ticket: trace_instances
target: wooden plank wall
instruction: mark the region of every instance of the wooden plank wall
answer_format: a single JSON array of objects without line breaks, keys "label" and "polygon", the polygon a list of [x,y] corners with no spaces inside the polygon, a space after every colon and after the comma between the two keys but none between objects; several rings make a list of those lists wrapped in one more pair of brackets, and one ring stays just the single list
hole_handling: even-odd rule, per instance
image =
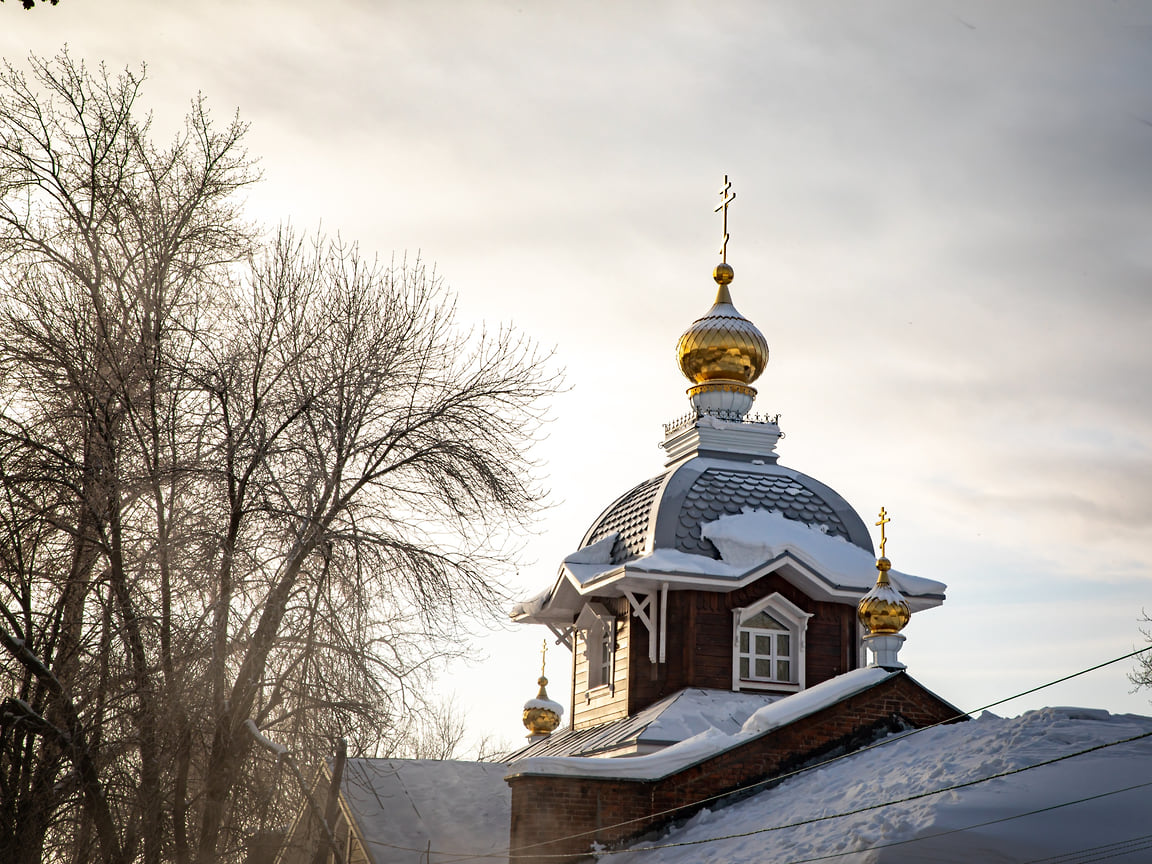
[{"label": "wooden plank wall", "polygon": [[625,598],[606,598],[592,597],[591,601],[600,603],[616,616],[616,649],[614,653],[613,678],[612,687],[599,687],[589,693],[587,689],[588,679],[588,665],[582,633],[576,640],[574,655],[573,688],[571,696],[573,728],[579,730],[628,716],[628,685],[631,662],[630,644],[632,630],[628,602]]}]

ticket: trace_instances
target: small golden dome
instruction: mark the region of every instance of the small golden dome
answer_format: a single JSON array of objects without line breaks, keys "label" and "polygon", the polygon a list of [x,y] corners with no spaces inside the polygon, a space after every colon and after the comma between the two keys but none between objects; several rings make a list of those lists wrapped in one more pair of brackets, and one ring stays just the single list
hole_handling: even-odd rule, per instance
[{"label": "small golden dome", "polygon": [[524,706],[523,715],[523,724],[532,736],[541,735],[548,736],[559,726],[560,716],[563,711],[562,706],[549,699],[545,689],[548,679],[542,675],[538,680],[540,688],[536,698],[528,701]]},{"label": "small golden dome", "polygon": [[725,262],[715,268],[713,276],[719,287],[715,303],[708,313],[694,322],[680,337],[677,347],[678,362],[683,373],[693,384],[702,384],[713,381],[734,381],[749,385],[758,378],[768,361],[769,349],[764,337],[754,324],[738,312],[734,307],[728,287],[734,276],[733,268]]},{"label": "small golden dome", "polygon": [[909,605],[890,582],[888,572],[891,568],[891,562],[885,557],[881,557],[876,564],[879,573],[876,584],[858,603],[858,618],[870,633],[877,635],[889,635],[898,633],[906,626],[910,619],[911,613]]}]

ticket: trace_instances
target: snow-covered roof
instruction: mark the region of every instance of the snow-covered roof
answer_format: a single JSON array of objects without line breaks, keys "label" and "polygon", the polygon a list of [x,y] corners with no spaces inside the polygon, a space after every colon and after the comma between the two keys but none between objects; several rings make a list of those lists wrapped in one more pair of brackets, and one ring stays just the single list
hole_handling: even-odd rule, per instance
[{"label": "snow-covered roof", "polygon": [[344,801],[367,852],[375,864],[398,862],[430,864],[460,860],[451,853],[494,855],[507,854],[510,816],[510,791],[503,778],[508,766],[500,763],[390,759],[349,759],[345,766],[342,787]]},{"label": "snow-covered roof", "polygon": [[[877,685],[895,675],[903,673],[869,666],[841,675],[800,692],[775,700],[757,709],[734,731],[727,731],[711,723],[698,733],[654,753],[619,759],[593,759],[571,756],[529,756],[512,761],[508,768],[508,777],[527,774],[645,780],[654,780],[667,776],[832,705]],[[706,720],[708,715],[701,713],[692,718]]]},{"label": "snow-covered roof", "polygon": [[[650,591],[654,585],[729,591],[776,570],[815,599],[853,604],[874,585],[877,573],[871,552],[829,531],[822,525],[797,521],[776,510],[744,509],[700,525],[701,534],[717,547],[719,559],[669,548],[659,548],[621,564],[613,563],[610,551],[617,535],[608,535],[566,557],[556,584],[548,591],[514,607],[511,614],[519,621],[544,623],[569,617],[587,594],[612,594],[627,590]],[[944,600],[945,583],[891,569],[889,577],[915,612],[939,605]]]},{"label": "snow-covered roof", "polygon": [[611,534],[617,534],[611,550],[611,563],[620,564],[664,548],[704,557],[718,557],[717,549],[701,533],[700,526],[745,508],[775,510],[798,522],[823,525],[829,533],[845,538],[871,553],[873,546],[865,524],[846,501],[830,487],[794,469],[763,460],[698,456],[634,487],[611,504],[586,532],[580,546],[588,546]]},{"label": "snow-covered roof", "polygon": [[553,756],[606,756],[624,753],[643,753],[666,747],[692,737],[706,730],[716,728],[728,735],[738,732],[748,718],[760,708],[785,697],[776,695],[697,688],[687,688],[662,699],[633,715],[590,728],[578,730],[567,728],[529,746],[511,756],[511,761],[528,757]]},{"label": "snow-covered roof", "polygon": [[[1110,714],[1099,709],[1047,708],[1008,720],[985,713],[975,721],[920,730],[804,773],[723,809],[705,810],[659,839],[634,842],[631,849],[662,846],[658,851],[611,854],[612,864],[693,864],[702,860],[741,864],[768,864],[823,858],[850,864],[920,861],[955,864],[977,861],[1031,862],[1152,861],[1152,836],[1149,819],[1152,796],[1152,737],[1084,754],[986,782],[981,779],[1152,732],[1152,717]],[[880,805],[972,781],[973,785],[899,804]],[[872,807],[849,817],[837,815]]]}]

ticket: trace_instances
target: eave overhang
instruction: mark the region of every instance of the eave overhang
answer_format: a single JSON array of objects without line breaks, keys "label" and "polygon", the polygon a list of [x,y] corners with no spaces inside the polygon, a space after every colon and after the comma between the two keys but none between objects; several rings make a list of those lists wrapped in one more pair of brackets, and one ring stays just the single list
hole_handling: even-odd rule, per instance
[{"label": "eave overhang", "polygon": [[[646,594],[660,590],[701,590],[727,593],[744,587],[769,574],[776,573],[806,595],[818,601],[855,606],[872,585],[845,585],[821,572],[792,551],[786,550],[771,559],[744,571],[727,574],[693,572],[673,567],[657,568],[644,566],[645,558],[640,558],[612,567],[564,562],[550,594],[537,612],[514,615],[513,619],[521,623],[570,624],[588,596],[622,597],[628,594]],[[899,573],[894,580],[914,613],[941,605],[945,598],[944,593],[911,593],[899,584]],[[710,565],[722,566],[722,562],[705,559]]]}]

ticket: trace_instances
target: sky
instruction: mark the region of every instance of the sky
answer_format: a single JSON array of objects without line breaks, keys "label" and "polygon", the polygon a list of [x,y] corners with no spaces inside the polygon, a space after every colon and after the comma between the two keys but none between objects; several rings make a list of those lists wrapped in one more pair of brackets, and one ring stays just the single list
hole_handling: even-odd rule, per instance
[{"label": "sky", "polygon": [[[161,138],[174,132],[198,92],[222,123],[238,111],[265,179],[247,193],[251,218],[336,232],[385,257],[422,256],[458,295],[462,322],[512,323],[554,353],[568,380],[535,453],[552,494],[509,582],[513,596],[543,590],[597,515],[625,490],[662,470],[662,425],[689,410],[673,350],[679,334],[711,305],[721,232],[718,190],[726,173],[738,195],[728,214],[735,305],[762,330],[772,351],[754,410],[781,415],[780,461],[834,487],[871,523],[882,505],[890,515],[888,553],[897,569],[948,583],[947,603],[913,618],[901,656],[915,678],[961,708],[976,708],[1141,647],[1140,612],[1152,606],[1152,1],[1136,2],[642,2],[234,2],[160,3],[72,0],[26,12],[13,0],[0,5],[0,55],[19,66],[30,51],[52,56],[66,43],[73,56],[116,69],[148,63],[143,98]],[[481,634],[466,648],[478,661],[445,671],[437,686],[466,714],[470,735],[521,740],[520,707],[536,690],[542,629],[522,626]],[[1149,692],[1130,693],[1131,660],[997,708],[1002,715],[1053,704],[1152,714]],[[570,657],[560,646],[548,653],[549,694],[565,703]]]}]

